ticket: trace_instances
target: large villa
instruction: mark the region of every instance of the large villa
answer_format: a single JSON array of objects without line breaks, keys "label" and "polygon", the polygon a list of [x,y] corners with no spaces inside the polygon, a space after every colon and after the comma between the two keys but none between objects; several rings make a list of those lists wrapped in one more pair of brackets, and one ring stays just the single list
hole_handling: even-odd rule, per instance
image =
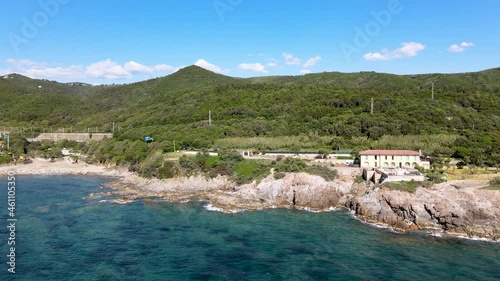
[{"label": "large villa", "polygon": [[428,169],[430,167],[430,163],[428,161],[422,160],[422,156],[421,152],[417,151],[407,150],[367,150],[359,153],[361,157],[360,161],[362,168],[415,168],[418,166]]}]

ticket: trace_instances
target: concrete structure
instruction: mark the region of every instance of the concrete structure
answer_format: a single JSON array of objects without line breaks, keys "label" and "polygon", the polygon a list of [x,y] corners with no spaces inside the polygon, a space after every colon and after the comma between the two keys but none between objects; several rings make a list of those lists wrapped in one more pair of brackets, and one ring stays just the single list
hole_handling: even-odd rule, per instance
[{"label": "concrete structure", "polygon": [[365,179],[367,181],[371,181],[375,183],[379,183],[381,182],[382,174],[378,170],[372,169],[363,169],[363,179]]},{"label": "concrete structure", "polygon": [[114,136],[110,133],[90,133],[92,134],[86,133],[42,133],[44,134],[40,134],[37,138],[28,139],[29,142],[33,141],[50,140],[54,141],[63,140],[70,140],[79,142],[83,142],[91,140],[95,140],[99,141],[103,140],[107,138],[111,138]]},{"label": "concrete structure", "polygon": [[399,168],[395,169],[379,169],[371,168],[373,169],[363,168],[363,178],[368,181],[371,181],[375,183],[391,182],[412,181],[418,181],[420,182],[425,181],[425,176],[421,174],[418,170],[412,169],[403,169]]},{"label": "concrete structure", "polygon": [[238,151],[238,153],[242,155],[244,157],[252,157],[253,155],[253,151],[251,150],[245,150],[243,151]]},{"label": "concrete structure", "polygon": [[360,161],[362,168],[393,168],[391,169],[400,168],[414,168],[418,166],[426,168],[430,168],[430,163],[427,161],[422,161],[421,156],[421,152],[414,151],[408,150],[367,150],[359,153],[361,157]]}]

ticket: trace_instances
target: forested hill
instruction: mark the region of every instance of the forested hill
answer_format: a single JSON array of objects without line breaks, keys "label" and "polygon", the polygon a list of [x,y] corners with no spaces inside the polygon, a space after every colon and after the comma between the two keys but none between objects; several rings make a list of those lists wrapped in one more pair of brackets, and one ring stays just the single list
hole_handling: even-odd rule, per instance
[{"label": "forested hill", "polygon": [[[500,139],[500,68],[471,73],[452,74],[396,75],[370,72],[352,73],[323,73],[300,76],[278,76],[251,78],[234,78],[214,73],[195,66],[190,66],[168,76],[127,85],[93,86],[77,83],[64,84],[51,81],[32,79],[18,75],[11,75],[7,78],[0,78],[0,103],[3,113],[0,118],[3,124],[9,126],[26,126],[64,128],[77,128],[98,127],[104,130],[111,130],[113,121],[121,130],[116,134],[119,139],[141,139],[148,134],[159,140],[175,140],[187,146],[198,147],[211,147],[216,140],[231,137],[316,135],[321,136],[336,136],[347,139],[354,137],[365,137],[377,139],[384,135],[458,134],[469,130]],[[212,127],[208,122],[209,110],[212,114]],[[436,89],[432,100],[432,83]],[[371,104],[372,97],[374,102],[372,115]]]}]

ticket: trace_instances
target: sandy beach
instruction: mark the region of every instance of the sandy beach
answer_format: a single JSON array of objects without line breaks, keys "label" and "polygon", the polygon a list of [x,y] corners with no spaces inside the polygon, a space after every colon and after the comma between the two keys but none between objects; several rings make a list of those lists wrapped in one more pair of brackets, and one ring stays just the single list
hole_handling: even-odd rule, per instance
[{"label": "sandy beach", "polygon": [[18,175],[91,175],[109,177],[122,177],[131,175],[133,174],[123,169],[109,168],[102,166],[93,165],[84,163],[73,164],[68,156],[66,158],[53,162],[49,162],[48,160],[39,158],[32,159],[33,162],[28,164],[20,163],[16,165],[10,164],[11,165],[0,166],[0,175],[6,175],[10,172],[14,172]]}]

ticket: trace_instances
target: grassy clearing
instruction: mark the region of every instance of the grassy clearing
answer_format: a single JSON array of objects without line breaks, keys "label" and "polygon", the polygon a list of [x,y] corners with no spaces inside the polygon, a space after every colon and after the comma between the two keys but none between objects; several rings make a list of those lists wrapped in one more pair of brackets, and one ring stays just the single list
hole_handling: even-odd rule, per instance
[{"label": "grassy clearing", "polygon": [[220,139],[215,142],[214,147],[224,149],[250,149],[273,150],[290,150],[299,149],[302,151],[312,151],[324,148],[333,149],[334,145],[342,144],[344,147],[348,147],[354,149],[367,149],[371,148],[382,149],[398,149],[423,150],[428,152],[449,150],[448,146],[452,144],[457,140],[457,135],[401,135],[397,136],[385,135],[377,140],[370,140],[366,137],[356,137],[340,140],[330,136],[300,135],[302,136],[264,137],[241,137]]},{"label": "grassy clearing", "polygon": [[500,177],[498,177],[490,181],[490,186],[482,188],[488,190],[500,190]]},{"label": "grassy clearing", "polygon": [[328,167],[313,165],[314,166],[309,166],[304,170],[308,173],[314,175],[320,176],[326,180],[327,181],[332,181],[336,179],[338,175],[338,174],[337,170],[333,170],[328,168]]},{"label": "grassy clearing", "polygon": [[406,181],[396,182],[387,182],[382,184],[383,187],[386,187],[392,190],[407,191],[405,192],[415,193],[417,189],[417,187],[421,185],[421,183],[416,182],[412,180],[413,181],[404,182]]},{"label": "grassy clearing", "polygon": [[166,153],[166,157],[169,158],[179,158],[183,156],[184,154],[180,152],[168,152],[170,153]]},{"label": "grassy clearing", "polygon": [[249,160],[245,160],[234,166],[234,170],[236,174],[237,178],[236,179],[237,183],[242,184],[249,183],[255,180],[260,180],[264,178],[270,174],[270,168],[267,162],[261,161]]},{"label": "grassy clearing", "polygon": [[440,151],[446,148],[455,142],[458,136],[454,135],[402,135],[398,136],[384,135],[378,140],[372,143],[372,147],[379,149],[397,149],[422,150],[430,152],[435,151]]},{"label": "grassy clearing", "polygon": [[488,190],[495,190],[500,191],[500,184],[496,184],[498,185],[491,185],[483,188],[481,189]]},{"label": "grassy clearing", "polygon": [[450,168],[445,171],[447,176],[447,180],[491,180],[497,176],[498,172],[494,170],[486,169],[488,168],[463,168],[465,169]]},{"label": "grassy clearing", "polygon": [[246,138],[242,137],[234,138],[228,138],[217,140],[214,146],[215,147],[223,149],[251,149],[274,150],[285,150],[302,149],[306,150],[309,148],[317,148],[325,146],[331,141],[331,137],[320,137],[298,136],[285,136],[281,137],[258,137]]}]

